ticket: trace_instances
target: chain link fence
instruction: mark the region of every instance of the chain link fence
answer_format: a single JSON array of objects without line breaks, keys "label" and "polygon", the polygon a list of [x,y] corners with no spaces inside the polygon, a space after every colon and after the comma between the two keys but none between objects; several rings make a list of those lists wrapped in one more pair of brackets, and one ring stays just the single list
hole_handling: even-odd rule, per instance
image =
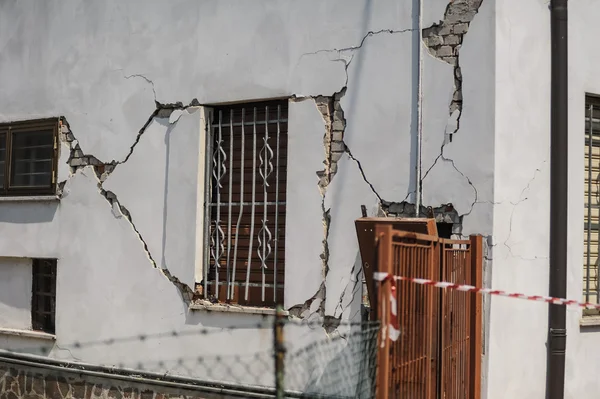
[{"label": "chain link fence", "polygon": [[[101,397],[111,398],[111,391],[115,397],[164,398],[296,397],[309,398],[373,398],[376,367],[376,350],[379,324],[375,322],[311,321],[285,317],[267,316],[258,323],[245,323],[217,328],[192,328],[182,331],[161,332],[127,337],[114,337],[92,341],[65,343],[60,341],[40,346],[9,347],[0,341],[0,348],[9,349],[0,351],[0,396],[10,391],[17,396],[43,399],[76,397],[82,385],[95,392],[104,392]],[[141,396],[148,384],[152,384],[155,396]],[[184,348],[184,355],[172,349],[177,347]]]},{"label": "chain link fence", "polygon": [[[301,392],[309,397],[338,398],[374,398],[374,384],[376,373],[377,339],[379,328],[379,323],[368,322],[360,324],[341,324],[337,327],[336,331],[324,338],[305,343],[290,340],[286,341],[285,350],[286,359],[285,366],[285,389],[294,392]],[[291,329],[292,325],[286,325],[285,329]]]}]

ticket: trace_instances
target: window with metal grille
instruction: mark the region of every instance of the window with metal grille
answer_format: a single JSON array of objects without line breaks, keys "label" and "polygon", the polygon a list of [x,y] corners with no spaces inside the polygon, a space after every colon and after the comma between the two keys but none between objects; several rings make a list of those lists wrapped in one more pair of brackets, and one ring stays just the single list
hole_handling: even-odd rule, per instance
[{"label": "window with metal grille", "polygon": [[58,119],[28,121],[0,124],[0,195],[8,196],[55,194],[55,189],[58,151],[57,146]]},{"label": "window with metal grille", "polygon": [[205,297],[215,302],[224,302],[250,306],[272,306],[283,302],[285,242],[287,149],[287,101],[262,102],[213,108],[210,126],[210,134],[207,140],[206,187],[205,232],[205,259],[204,276],[201,286]]},{"label": "window with metal grille", "polygon": [[[588,95],[586,96],[585,111],[585,194],[584,203],[585,207],[584,218],[584,271],[583,286],[584,302],[599,303],[600,295],[600,287],[598,277],[598,250],[599,238],[598,234],[600,202],[600,182],[599,178],[600,166],[600,97]],[[583,314],[598,314],[596,310],[585,309]]]},{"label": "window with metal grille", "polygon": [[54,259],[33,259],[32,268],[32,304],[31,313],[33,330],[41,331],[52,334],[55,334],[55,311],[56,289],[56,271],[57,261]]}]

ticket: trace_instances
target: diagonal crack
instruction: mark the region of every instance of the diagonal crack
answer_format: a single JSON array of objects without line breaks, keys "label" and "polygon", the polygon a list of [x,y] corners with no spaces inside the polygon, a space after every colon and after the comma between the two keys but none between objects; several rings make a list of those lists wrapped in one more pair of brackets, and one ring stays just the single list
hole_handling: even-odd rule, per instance
[{"label": "diagonal crack", "polygon": [[[125,79],[138,78],[140,78],[144,80],[151,85],[154,97],[155,104],[156,103],[158,103],[157,98],[154,82],[153,81],[142,74],[134,74],[130,75],[124,76]],[[118,69],[122,72],[124,70],[120,69]]]},{"label": "diagonal crack", "polygon": [[442,21],[422,30],[423,42],[432,56],[453,66],[454,90],[452,99],[449,106],[449,118],[441,147],[440,154],[423,175],[419,184],[422,185],[425,178],[443,155],[444,146],[451,142],[454,135],[459,131],[463,110],[463,78],[460,63],[460,51],[464,38],[468,31],[471,23],[481,6],[483,0],[451,0],[447,6]]},{"label": "diagonal crack", "polygon": [[148,127],[154,119],[158,114],[161,108],[157,107],[151,115],[150,115],[145,123],[139,131],[134,142],[130,147],[130,151],[122,161],[112,161],[116,164],[121,164],[127,162],[133,153],[135,148]]},{"label": "diagonal crack", "polygon": [[314,55],[322,53],[328,53],[335,52],[339,54],[350,51],[354,51],[362,48],[363,45],[367,38],[378,35],[383,34],[399,34],[403,33],[412,32],[416,30],[414,29],[411,28],[407,29],[396,30],[390,29],[384,29],[376,31],[370,31],[365,34],[358,45],[340,48],[327,49],[323,49],[312,52],[303,53],[300,58],[307,56]]},{"label": "diagonal crack", "polygon": [[101,187],[103,183],[99,182],[98,186],[100,193],[107,201],[110,204],[113,211],[118,210],[125,218],[128,221],[136,235],[142,244],[145,253],[148,259],[155,269],[160,270],[162,274],[178,288],[182,297],[187,304],[192,300],[193,292],[187,285],[182,283],[179,279],[172,275],[168,269],[159,267],[153,257],[146,242],[134,222],[130,211],[120,203],[115,193],[111,191],[105,190]]},{"label": "diagonal crack", "polygon": [[427,28],[424,28],[421,33],[425,45],[432,56],[454,66],[454,91],[452,100],[449,107],[449,116],[457,110],[456,126],[453,132],[449,133],[448,140],[452,142],[452,136],[459,130],[463,107],[463,98],[462,87],[463,79],[460,64],[460,49],[472,21],[479,10],[483,0],[451,0],[448,4],[445,11],[443,20]]},{"label": "diagonal crack", "polygon": [[[71,169],[71,175],[88,166],[92,167],[98,180],[98,186],[99,192],[107,201],[111,206],[114,215],[118,217],[118,212],[128,221],[136,235],[142,244],[145,253],[152,266],[160,271],[179,291],[186,305],[192,300],[193,294],[193,290],[171,273],[166,267],[162,268],[159,267],[151,254],[147,244],[134,222],[131,213],[118,199],[116,193],[103,189],[103,183],[119,164],[125,163],[129,159],[147,128],[155,118],[161,116],[163,117],[177,109],[185,109],[191,106],[198,106],[198,102],[194,99],[187,107],[180,103],[163,105],[157,102],[157,106],[139,132],[134,143],[131,146],[129,154],[121,161],[112,161],[108,163],[104,163],[94,156],[83,152],[68,123],[64,117],[60,117],[60,133],[61,141],[69,147],[69,156],[67,163]],[[59,195],[62,195],[62,189],[67,181],[59,183]]]},{"label": "diagonal crack", "polygon": [[466,179],[469,185],[470,185],[474,192],[474,200],[472,203],[468,212],[462,215],[460,215],[461,217],[470,215],[473,210],[474,207],[478,200],[478,193],[477,189],[468,176],[467,176],[461,171],[456,167],[454,160],[449,159],[442,157],[443,160],[447,162],[451,162],[452,165],[455,170]]},{"label": "diagonal crack", "polygon": [[525,260],[546,259],[546,257],[525,258],[519,255],[515,255],[512,250],[508,243],[512,234],[512,229],[514,214],[517,206],[528,199],[528,197],[524,197],[525,194],[542,169],[544,164],[548,163],[548,159],[545,159],[539,167],[535,169],[532,177],[527,184],[521,191],[519,198],[516,202],[510,201],[513,207],[509,221],[509,232],[503,244],[508,250],[511,256]]},{"label": "diagonal crack", "polygon": [[345,150],[351,160],[353,160],[357,165],[363,179],[367,184],[378,199],[379,203],[381,204],[384,202],[382,198],[378,193],[373,185],[367,178],[363,168],[359,160],[355,157],[354,156],[348,146],[346,144]]},{"label": "diagonal crack", "polygon": [[356,262],[352,267],[350,274],[351,278],[349,282],[346,285],[340,296],[339,301],[334,311],[335,316],[340,309],[342,311],[339,315],[340,319],[344,311],[343,302],[348,288],[353,281],[354,278],[354,283],[351,292],[351,296],[353,299],[358,290],[358,289],[362,287],[362,279],[359,278],[362,272],[362,268],[360,266],[357,272],[355,272],[356,268]]}]

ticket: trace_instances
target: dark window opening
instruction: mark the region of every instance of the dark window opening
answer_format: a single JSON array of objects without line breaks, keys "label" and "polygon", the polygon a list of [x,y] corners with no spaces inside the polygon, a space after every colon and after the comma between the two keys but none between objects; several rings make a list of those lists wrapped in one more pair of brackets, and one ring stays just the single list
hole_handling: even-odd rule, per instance
[{"label": "dark window opening", "polygon": [[206,297],[214,302],[224,302],[250,306],[262,306],[271,307],[283,301],[285,246],[287,151],[287,127],[288,105],[286,100],[218,107],[213,110],[207,156],[208,179],[206,212],[208,244],[207,265],[201,289]]},{"label": "dark window opening", "polygon": [[438,232],[438,235],[440,238],[451,239],[453,226],[453,223],[436,223]]},{"label": "dark window opening", "polygon": [[33,259],[32,268],[32,326],[33,330],[54,334],[55,332],[55,314],[57,261],[54,259]]},{"label": "dark window opening", "polygon": [[41,120],[0,124],[0,195],[9,196],[55,194],[55,188],[58,152],[57,144],[58,124],[58,118],[49,120]]}]

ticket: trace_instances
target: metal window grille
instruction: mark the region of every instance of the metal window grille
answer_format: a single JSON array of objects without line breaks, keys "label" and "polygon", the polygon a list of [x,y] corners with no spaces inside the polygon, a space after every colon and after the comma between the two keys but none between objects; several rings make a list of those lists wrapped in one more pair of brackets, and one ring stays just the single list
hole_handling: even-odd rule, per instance
[{"label": "metal window grille", "polygon": [[0,124],[0,195],[20,195],[53,194],[56,178],[58,152],[57,143],[58,119],[51,119]]},{"label": "metal window grille", "polygon": [[272,306],[283,302],[285,239],[287,149],[287,100],[214,108],[210,125],[210,136],[207,142],[207,181],[205,219],[210,222],[205,224],[206,248],[204,274],[202,289],[206,297],[212,300],[250,306]]},{"label": "metal window grille", "polygon": [[32,268],[32,306],[31,310],[32,322],[32,329],[54,334],[55,330],[55,313],[56,291],[56,271],[57,261],[54,259],[33,259]]},{"label": "metal window grille", "polygon": [[586,96],[585,115],[585,194],[584,203],[585,207],[584,218],[584,288],[584,301],[598,303],[600,296],[600,287],[598,277],[598,250],[599,238],[598,234],[600,202],[600,183],[599,179],[600,165],[600,97]]}]

